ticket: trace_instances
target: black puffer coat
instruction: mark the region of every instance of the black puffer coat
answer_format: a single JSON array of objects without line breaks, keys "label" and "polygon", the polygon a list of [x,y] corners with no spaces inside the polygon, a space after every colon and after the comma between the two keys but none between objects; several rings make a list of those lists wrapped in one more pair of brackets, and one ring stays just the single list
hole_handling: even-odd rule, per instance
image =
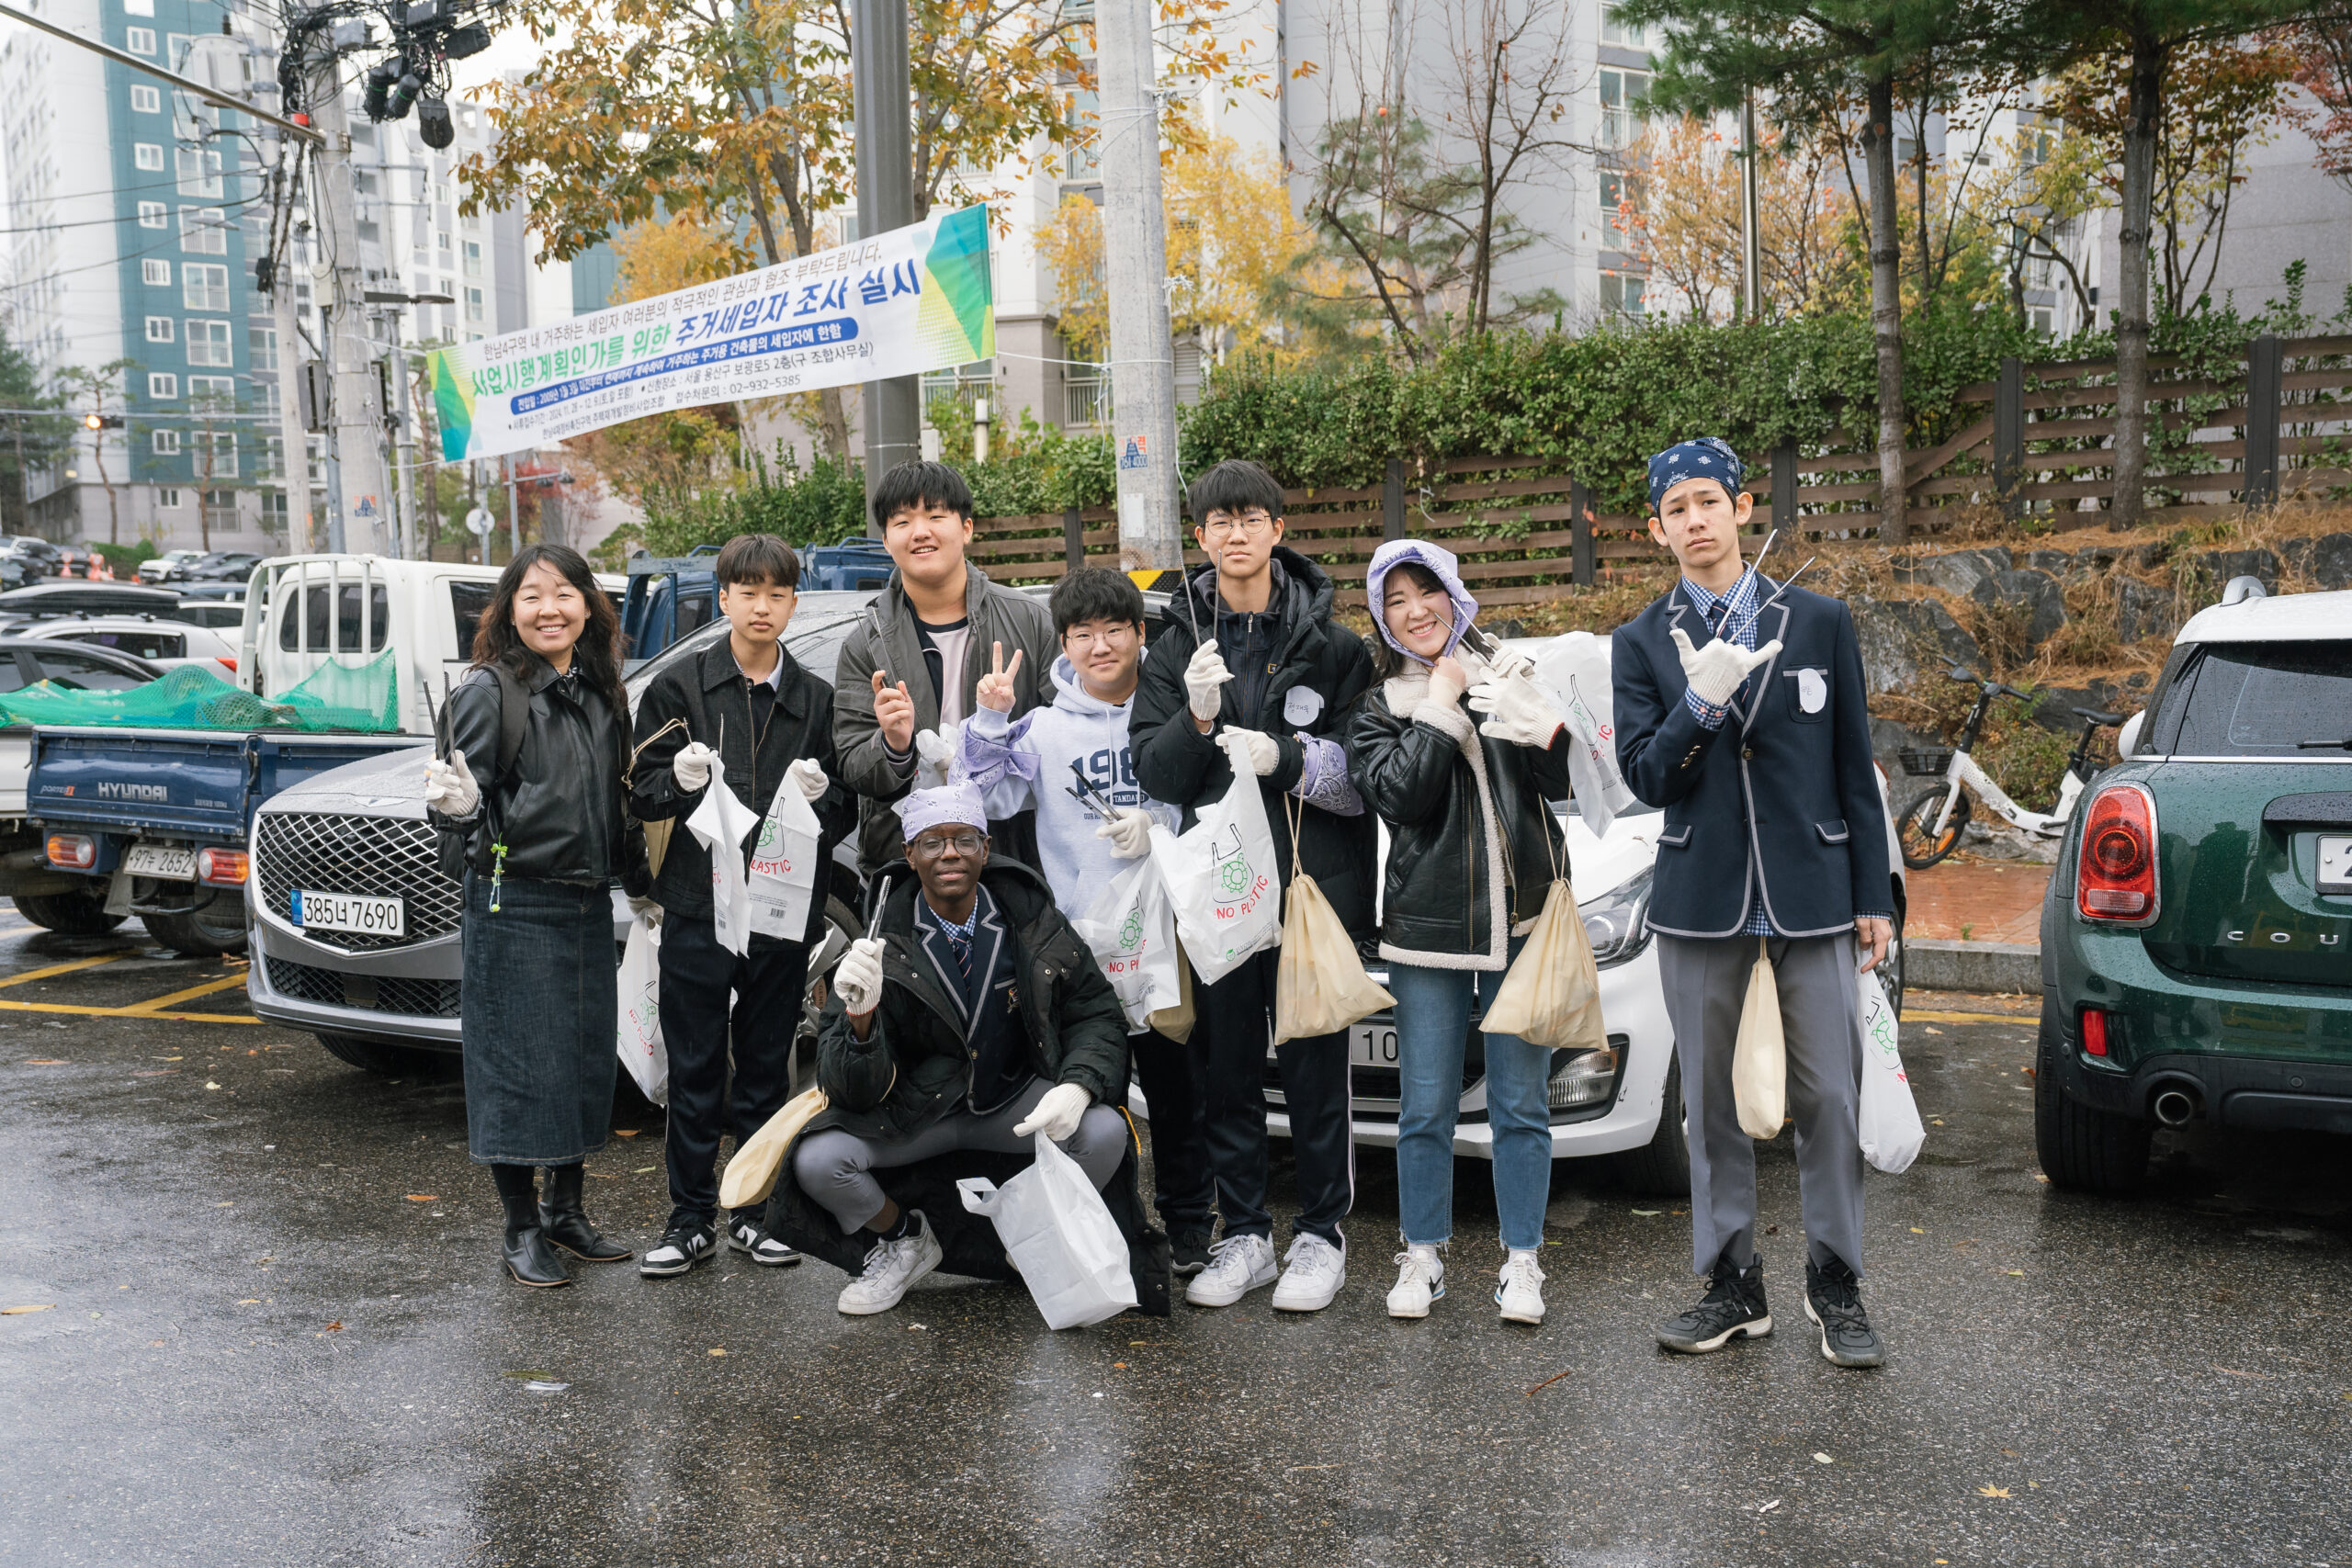
[{"label": "black puffer coat", "polygon": [[625,719],[582,676],[560,677],[548,662],[532,654],[526,687],[529,713],[514,766],[502,773],[498,757],[502,729],[501,682],[490,670],[476,668],[452,692],[444,713],[451,752],[462,751],[483,798],[474,816],[461,822],[434,811],[429,818],[438,825],[470,826],[468,862],[484,876],[497,869],[493,842],[504,843],[503,875],[599,886],[627,871],[626,767],[629,750]]},{"label": "black puffer coat", "polygon": [[[837,995],[829,1003],[819,1048],[818,1078],[831,1103],[800,1136],[836,1127],[865,1137],[902,1138],[963,1105],[970,1065],[957,1013],[913,940],[913,901],[921,893],[912,871],[901,861],[882,871],[891,882],[880,925],[886,983],[868,1040],[856,1040]],[[1121,1007],[1096,963],[1035,872],[1011,860],[991,860],[980,877],[1012,931],[1019,1002],[1033,1047],[1032,1069],[1051,1083],[1079,1083],[1102,1103],[1124,1108],[1128,1078],[1126,1028]],[[964,1151],[874,1172],[886,1193],[907,1209],[922,1210],[942,1246],[946,1271],[998,1280],[1015,1279],[991,1222],[965,1211],[954,1183],[983,1176],[1001,1184],[1031,1164],[1031,1156]],[[1170,1310],[1169,1240],[1147,1217],[1137,1185],[1139,1147],[1131,1122],[1127,1151],[1102,1196],[1128,1245],[1140,1312],[1164,1317]],[[789,1154],[770,1201],[766,1225],[789,1245],[855,1274],[874,1237],[863,1233],[849,1235],[792,1179]]]},{"label": "black puffer coat", "polygon": [[[1334,585],[1319,567],[1295,550],[1278,545],[1272,554],[1282,570],[1283,598],[1266,612],[1280,618],[1262,696],[1254,712],[1236,712],[1238,680],[1226,686],[1225,709],[1208,735],[1194,728],[1182,673],[1214,618],[1201,592],[1213,568],[1198,567],[1163,611],[1144,664],[1129,718],[1133,766],[1137,781],[1153,799],[1182,807],[1185,829],[1193,825],[1199,808],[1223,796],[1232,782],[1230,761],[1218,738],[1228,726],[1260,730],[1274,739],[1282,754],[1274,772],[1260,780],[1283,883],[1294,874],[1283,795],[1301,779],[1305,760],[1297,733],[1344,742],[1348,713],[1374,679],[1370,656],[1359,636],[1331,619]],[[1370,812],[1350,818],[1308,806],[1303,809],[1298,856],[1351,933],[1367,933],[1374,924],[1373,871],[1377,856],[1376,829]]]},{"label": "black puffer coat", "polygon": [[1566,841],[1546,800],[1567,798],[1566,748],[1574,742],[1564,727],[1546,750],[1485,738],[1463,700],[1445,706],[1430,702],[1428,671],[1418,669],[1375,686],[1356,711],[1348,739],[1351,779],[1371,809],[1388,824],[1391,836],[1384,879],[1380,953],[1394,961],[1430,967],[1499,970],[1507,965],[1510,928],[1539,915],[1556,867],[1566,875]]}]

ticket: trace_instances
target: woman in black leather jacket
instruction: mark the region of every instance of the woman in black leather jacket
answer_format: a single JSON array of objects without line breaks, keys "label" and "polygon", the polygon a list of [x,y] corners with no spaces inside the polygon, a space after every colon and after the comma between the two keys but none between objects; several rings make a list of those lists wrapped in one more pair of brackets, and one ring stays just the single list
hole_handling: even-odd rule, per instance
[{"label": "woman in black leather jacket", "polygon": [[[1461,647],[1476,610],[1448,551],[1419,540],[1384,545],[1367,572],[1378,681],[1365,694],[1349,728],[1351,776],[1363,800],[1389,828],[1379,953],[1387,960],[1401,1070],[1397,1163],[1404,1251],[1388,1304],[1392,1316],[1422,1317],[1445,1289],[1440,1250],[1451,1238],[1453,1134],[1462,1090],[1466,1036],[1474,1005],[1489,1005],[1567,853],[1547,800],[1568,795],[1565,727],[1521,669],[1498,670]],[[1495,1298],[1506,1321],[1541,1323],[1543,1273],[1537,1264],[1552,1157],[1547,1096],[1550,1052],[1491,1032],[1484,1036],[1486,1100],[1493,1140],[1493,1177],[1506,1258]],[[1484,727],[1464,701],[1475,682]]]},{"label": "woman in black leather jacket", "polygon": [[[528,1286],[560,1286],[571,1281],[557,1247],[588,1262],[623,1261],[634,1254],[596,1233],[582,1213],[583,1158],[605,1145],[615,1081],[617,998],[609,883],[626,872],[630,839],[625,807],[629,712],[620,676],[622,635],[615,609],[576,551],[545,544],[524,549],[503,574],[478,626],[471,671],[451,695],[445,713],[446,754],[428,762],[425,797],[436,827],[464,832],[467,849],[462,927],[461,1030],[470,1157],[490,1167],[506,1213],[502,1252],[512,1277]],[[544,1197],[535,1190],[535,1168],[548,1169]]]}]

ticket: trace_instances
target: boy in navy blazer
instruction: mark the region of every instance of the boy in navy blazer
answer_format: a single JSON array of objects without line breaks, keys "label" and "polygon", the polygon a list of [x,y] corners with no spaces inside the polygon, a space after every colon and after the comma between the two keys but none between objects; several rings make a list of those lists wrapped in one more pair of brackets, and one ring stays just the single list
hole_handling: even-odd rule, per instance
[{"label": "boy in navy blazer", "polygon": [[1739,459],[1723,441],[1703,437],[1660,453],[1649,465],[1650,531],[1682,568],[1678,584],[1612,636],[1613,678],[1620,767],[1635,795],[1665,811],[1650,911],[1687,1108],[1696,1271],[1712,1276],[1702,1303],[1659,1325],[1657,1340],[1668,1349],[1699,1354],[1771,1331],[1756,1242],[1754,1144],[1738,1125],[1730,1076],[1748,973],[1762,948],[1774,966],[1786,1038],[1788,1083],[1808,1252],[1806,1306],[1826,1358],[1841,1366],[1879,1366],[1884,1354],[1860,1301],[1862,1162],[1856,1122],[1861,1058],[1857,974],[1883,959],[1893,931],[1886,823],[1870,748],[1864,678],[1852,618],[1844,602],[1773,582],[1742,563],[1736,536],[1753,509]]}]

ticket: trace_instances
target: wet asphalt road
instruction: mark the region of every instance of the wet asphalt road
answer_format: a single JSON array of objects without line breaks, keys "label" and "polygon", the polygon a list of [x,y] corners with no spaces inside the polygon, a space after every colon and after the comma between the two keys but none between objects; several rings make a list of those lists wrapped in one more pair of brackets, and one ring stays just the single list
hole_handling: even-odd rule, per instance
[{"label": "wet asphalt road", "polygon": [[[2030,1024],[1917,1021],[1904,1033],[1931,1142],[1910,1174],[1871,1179],[1868,1297],[1893,1354],[1877,1374],[1831,1369],[1804,1329],[1793,1171],[1785,1137],[1764,1153],[1767,1277],[1781,1327],[1771,1339],[1698,1360],[1656,1351],[1650,1325],[1691,1299],[1686,1217],[1564,1166],[1547,1225],[1548,1323],[1534,1332],[1498,1325],[1487,1297],[1497,1256],[1483,1168],[1464,1162],[1453,1294],[1419,1325],[1385,1317],[1396,1213],[1392,1160],[1365,1155],[1349,1288],[1322,1315],[1277,1318],[1260,1292],[1239,1308],[1048,1334],[1018,1291],[935,1279],[893,1314],[852,1321],[831,1307],[842,1277],[817,1263],[774,1274],[731,1260],[659,1284],[610,1266],[548,1293],[506,1284],[493,1258],[491,1185],[464,1157],[461,1093],[448,1076],[377,1080],[271,1026],[39,1010],[129,1007],[235,975],[221,964],[172,960],[130,938],[61,939],[0,917],[0,1306],[45,1308],[0,1316],[0,1562],[37,1564],[1339,1563],[2352,1562],[2352,1359],[2339,1326],[2352,1276],[2352,1149],[2322,1140],[2169,1146],[2158,1195],[2131,1204],[2056,1195],[2037,1179],[2030,1142]],[[640,1247],[664,1214],[658,1116],[642,1113],[590,1165],[592,1213]],[[114,963],[10,985],[9,976],[110,953]],[[234,988],[173,1006],[241,1015]],[[1947,998],[1917,1006],[1983,1011],[1992,998]]]}]

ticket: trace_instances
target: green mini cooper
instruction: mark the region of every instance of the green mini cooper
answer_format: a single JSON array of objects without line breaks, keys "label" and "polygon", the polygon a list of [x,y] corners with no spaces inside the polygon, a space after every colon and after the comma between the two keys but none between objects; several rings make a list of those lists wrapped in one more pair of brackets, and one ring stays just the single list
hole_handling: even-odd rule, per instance
[{"label": "green mini cooper", "polygon": [[2064,840],[2041,919],[2042,998],[2036,1083],[2037,1143],[2042,1169],[2054,1186],[2123,1194],[2144,1181],[2154,1128],[2206,1120],[2225,1127],[2352,1132],[2352,592],[2265,597],[2253,579],[2241,579],[2183,628],[2144,712],[2123,726],[2120,763],[2093,780]]}]

